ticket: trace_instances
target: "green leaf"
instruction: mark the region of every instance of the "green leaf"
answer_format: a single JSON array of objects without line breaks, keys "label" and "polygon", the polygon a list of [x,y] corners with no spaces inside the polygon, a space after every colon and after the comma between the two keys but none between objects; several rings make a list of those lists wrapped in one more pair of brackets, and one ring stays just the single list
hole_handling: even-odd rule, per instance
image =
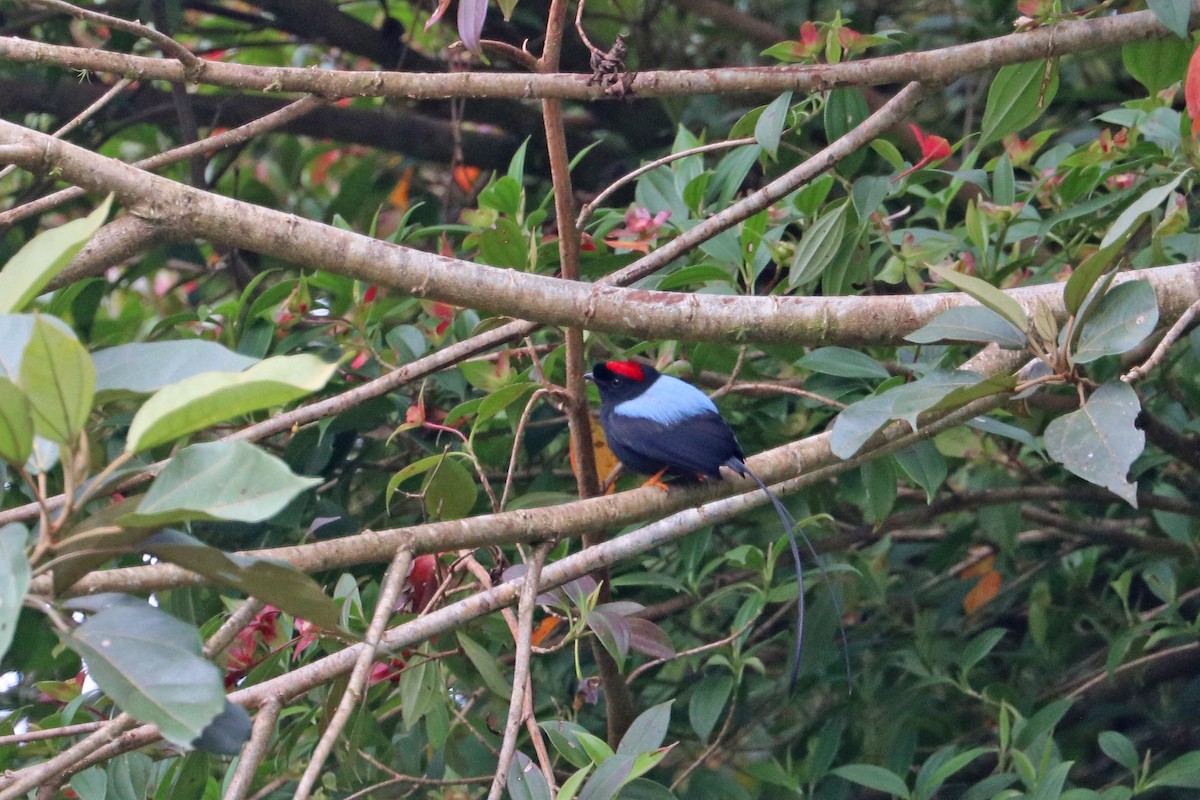
[{"label": "green leaf", "polygon": [[986,379],[974,372],[963,370],[935,370],[916,381],[893,388],[878,395],[868,397],[849,406],[841,412],[835,420],[831,432],[830,444],[832,452],[840,458],[851,458],[884,424],[893,419],[905,419],[915,431],[921,413],[938,406],[948,398],[956,395],[966,399],[962,392],[980,385],[988,385],[987,395],[999,390],[991,386]]},{"label": "green leaf", "polygon": [[460,647],[475,668],[485,685],[494,693],[502,698],[507,699],[511,697],[511,687],[499,670],[496,658],[483,647],[460,630],[456,635]]},{"label": "green leaf", "polygon": [[506,788],[511,800],[552,800],[551,791],[537,764],[518,750],[510,763],[506,778]]},{"label": "green leaf", "polygon": [[898,797],[908,797],[908,789],[903,779],[887,769],[874,765],[862,763],[856,763],[841,766],[833,769],[832,773],[848,781]]},{"label": "green leaf", "polygon": [[1136,507],[1136,484],[1126,480],[1130,466],[1144,448],[1145,434],[1134,424],[1141,407],[1136,392],[1119,380],[1105,383],[1091,395],[1080,409],[1052,420],[1047,427],[1044,435],[1047,454],[1077,476],[1108,489]]},{"label": "green leaf", "polygon": [[0,273],[0,315],[22,310],[63,270],[103,224],[110,210],[113,198],[110,194],[101,205],[85,218],[76,219],[37,235],[23,246],[7,263]]},{"label": "green leaf", "polygon": [[[677,796],[665,786],[652,780],[644,778],[636,778],[626,783],[622,788],[618,796],[618,800],[678,800]],[[636,763],[633,773],[637,775],[641,765]],[[666,753],[653,754],[660,760]]]},{"label": "green leaf", "polygon": [[127,436],[126,452],[134,453],[172,441],[215,424],[253,411],[283,405],[322,388],[337,369],[337,365],[310,354],[268,358],[239,373],[221,372],[202,373],[165,387],[148,399],[134,416]]},{"label": "green leaf", "polygon": [[475,504],[478,492],[474,477],[459,459],[446,456],[435,469],[430,470],[422,490],[423,494],[426,514],[432,519],[445,520],[459,519],[468,515]]},{"label": "green leaf", "polygon": [[143,800],[146,796],[153,773],[153,762],[145,753],[123,753],[112,759],[105,768],[106,781],[105,794],[106,800]]},{"label": "green leaf", "polygon": [[927,503],[932,503],[937,491],[947,478],[948,466],[945,458],[932,442],[925,439],[893,454],[896,461],[908,477],[927,492]]},{"label": "green leaf", "polygon": [[1059,83],[1057,62],[1035,61],[1002,67],[990,86],[983,116],[979,149],[1010,134],[1019,131],[1037,119],[1054,99]]},{"label": "green leaf", "polygon": [[8,378],[0,377],[0,459],[14,466],[24,465],[32,452],[34,432],[32,413],[28,398],[20,388]]},{"label": "green leaf", "polygon": [[846,214],[849,207],[849,201],[843,201],[817,219],[804,234],[795,251],[790,269],[788,281],[789,289],[794,290],[806,286],[816,280],[838,252],[846,226]]},{"label": "green leaf", "polygon": [[166,386],[205,372],[241,372],[260,360],[240,354],[212,341],[194,339],[187,340],[129,343],[99,350],[92,354],[96,372],[96,390],[98,394],[106,393],[113,394],[128,393],[148,394]]},{"label": "green leaf", "polygon": [[525,271],[530,268],[530,242],[527,234],[518,224],[508,217],[499,217],[491,226],[479,234],[479,259],[482,263],[501,268],[508,268]]},{"label": "green leaf", "polygon": [[654,751],[661,747],[669,725],[672,700],[655,706],[641,713],[631,724],[618,746],[616,754],[637,755]]},{"label": "green leaf", "polygon": [[1018,303],[1002,291],[979,278],[935,265],[929,265],[930,271],[970,296],[982,305],[994,311],[1023,332],[1029,327],[1027,315]]},{"label": "green leaf", "polygon": [[416,658],[401,673],[398,689],[401,699],[402,716],[405,730],[410,730],[430,711],[434,704],[445,702],[439,677],[437,662],[425,657],[429,651],[427,644],[418,649]]},{"label": "green leaf", "polygon": [[907,341],[922,344],[944,341],[982,343],[994,343],[1007,349],[1022,349],[1028,342],[1024,332],[990,308],[974,306],[961,306],[948,309],[940,314],[923,327],[904,337]]},{"label": "green leaf", "polygon": [[991,652],[1005,636],[1006,630],[998,628],[991,628],[972,638],[963,650],[958,659],[959,665],[964,672],[968,671]]},{"label": "green leaf", "polygon": [[772,160],[776,159],[778,147],[782,133],[787,122],[793,92],[789,91],[783,93],[768,105],[759,117],[755,125],[754,138],[770,156]]},{"label": "green leaf", "polygon": [[1134,744],[1125,735],[1112,730],[1099,733],[1098,743],[1102,751],[1110,758],[1131,772],[1137,774],[1140,768],[1140,757]]},{"label": "green leaf", "polygon": [[722,673],[708,675],[703,678],[696,687],[689,702],[689,720],[692,727],[702,741],[706,742],[721,714],[732,692],[734,685],[733,675]]},{"label": "green leaf", "polygon": [[224,708],[225,694],[220,670],[201,655],[201,642],[197,629],[149,605],[118,604],[107,608],[92,616],[64,639],[87,663],[89,673],[103,691],[122,709],[141,721],[155,724],[163,738],[181,747],[188,747]]},{"label": "green leaf", "polygon": [[576,739],[580,745],[588,755],[591,761],[598,764],[613,757],[615,753],[604,740],[584,731],[580,730],[575,733]]},{"label": "green leaf", "polygon": [[86,574],[112,558],[116,554],[125,552],[153,533],[154,529],[117,526],[116,519],[134,511],[140,502],[141,496],[134,496],[105,507],[78,523],[63,535],[56,549],[56,562],[53,571],[54,592],[61,594]]},{"label": "green leaf", "polygon": [[574,773],[565,781],[561,785],[555,800],[574,800],[590,771],[592,766],[590,762]]},{"label": "green leaf", "polygon": [[1165,27],[1181,39],[1190,41],[1188,31],[1191,7],[1189,0],[1147,0],[1148,7]]},{"label": "green leaf", "polygon": [[1164,203],[1186,175],[1189,170],[1185,170],[1168,183],[1142,192],[1129,206],[1125,208],[1109,228],[1099,245],[1103,249],[1114,243],[1128,231],[1134,231],[1144,216]]},{"label": "green leaf", "polygon": [[92,405],[95,381],[95,371],[89,354],[73,335],[39,317],[35,322],[21,362],[21,386],[29,401],[35,430],[38,434],[61,444],[70,442],[82,429]]},{"label": "green leaf", "polygon": [[1034,790],[1026,795],[1027,800],[1055,800],[1060,797],[1070,769],[1073,765],[1074,761],[1066,761],[1056,765],[1047,772],[1038,783]]},{"label": "green leaf", "polygon": [[1125,247],[1136,228],[1128,228],[1106,246],[1098,249],[1085,259],[1071,274],[1064,289],[1064,304],[1068,313],[1073,316],[1077,314],[1095,285],[1112,261]]},{"label": "green leaf", "polygon": [[598,765],[597,769],[581,790],[578,800],[613,800],[630,776],[635,763],[635,757],[631,755],[617,754],[606,759]]},{"label": "green leaf", "polygon": [[929,800],[947,779],[964,768],[981,755],[992,751],[988,748],[977,747],[953,756],[954,747],[948,747],[939,751],[923,764],[916,780],[914,791],[914,800]]},{"label": "green leaf", "polygon": [[1127,352],[1135,347],[1154,331],[1159,317],[1156,294],[1149,282],[1142,280],[1124,282],[1112,288],[1101,298],[1094,311],[1082,328],[1073,357],[1074,363],[1088,363],[1106,355],[1115,355]]},{"label": "green leaf", "polygon": [[472,435],[481,425],[501,412],[518,399],[537,388],[536,384],[526,381],[505,385],[483,398],[477,409],[475,421],[472,430]]},{"label": "green leaf", "polygon": [[81,800],[106,800],[107,780],[104,770],[98,767],[92,767],[72,776],[69,784]]},{"label": "green leaf", "polygon": [[259,522],[269,519],[277,514],[302,492],[321,483],[321,478],[296,476],[281,459],[243,441],[226,441],[191,445],[173,456],[151,486],[135,513],[121,519],[118,523],[149,527],[193,520]]},{"label": "green leaf", "polygon": [[1174,38],[1130,43],[1122,46],[1122,61],[1127,71],[1153,95],[1183,79],[1192,51],[1189,38]]},{"label": "green leaf", "polygon": [[571,764],[577,768],[585,768],[594,763],[591,757],[578,738],[578,734],[587,734],[587,730],[577,723],[563,720],[553,720],[539,723],[539,726],[549,739],[557,752]]},{"label": "green leaf", "polygon": [[812,351],[797,361],[797,365],[813,372],[847,378],[853,378],[886,380],[892,375],[883,365],[860,351],[839,347],[822,347]]},{"label": "green leaf", "polygon": [[[823,119],[827,141],[831,143],[841,138],[855,128],[870,115],[870,109],[862,91],[854,87],[842,87],[831,90],[828,94],[824,108]],[[844,158],[837,166],[837,171],[843,175],[853,175],[865,161],[866,153],[860,149]]]},{"label": "green leaf", "polygon": [[1176,758],[1154,773],[1147,785],[1147,789],[1163,786],[1200,789],[1200,751],[1192,751]]},{"label": "green leaf", "polygon": [[29,535],[25,526],[19,523],[11,523],[0,528],[0,661],[5,657],[13,638],[27,588],[31,579],[31,568],[25,553]]},{"label": "green leaf", "polygon": [[311,577],[286,563],[237,554],[229,554],[201,542],[193,537],[178,531],[169,530],[158,533],[142,541],[140,549],[162,560],[176,564],[215,582],[232,588],[276,606],[294,616],[303,618],[329,630],[338,630],[340,622],[339,608]]}]

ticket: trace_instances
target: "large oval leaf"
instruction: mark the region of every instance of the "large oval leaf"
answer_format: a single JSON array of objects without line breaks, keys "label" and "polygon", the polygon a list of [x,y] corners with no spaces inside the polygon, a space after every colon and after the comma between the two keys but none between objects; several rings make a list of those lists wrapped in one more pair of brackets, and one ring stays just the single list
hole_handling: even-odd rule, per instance
[{"label": "large oval leaf", "polygon": [[980,148],[1009,134],[1017,132],[1037,119],[1052,101],[1057,91],[1059,80],[1057,62],[1033,61],[1002,67],[990,86],[981,127]]},{"label": "large oval leaf", "polygon": [[135,513],[121,519],[120,523],[147,527],[192,520],[218,520],[258,522],[271,518],[303,491],[322,482],[317,478],[296,476],[282,460],[241,440],[192,445],[177,453],[154,481]]},{"label": "large oval leaf", "polygon": [[174,440],[217,423],[257,410],[285,404],[322,388],[338,367],[310,353],[266,359],[240,373],[210,372],[199,374],[159,390],[137,411],[129,430],[125,449],[132,454]]},{"label": "large oval leaf", "polygon": [[948,309],[940,314],[923,327],[904,337],[907,341],[922,344],[944,341],[983,343],[994,343],[1007,349],[1021,349],[1028,343],[1025,334],[1010,322],[989,308],[972,306],[961,306]]},{"label": "large oval leaf", "polygon": [[1135,391],[1122,381],[1109,381],[1095,391],[1081,409],[1050,421],[1045,432],[1046,453],[1080,478],[1108,489],[1135,507],[1137,485],[1126,480],[1129,468],[1145,447],[1145,434],[1133,425],[1140,411],[1140,403]]},{"label": "large oval leaf", "polygon": [[1148,281],[1139,280],[1120,284],[1112,288],[1099,302],[1081,331],[1073,358],[1076,363],[1088,363],[1106,355],[1117,355],[1131,350],[1153,332],[1159,317],[1156,294]]},{"label": "large oval leaf", "polygon": [[40,294],[52,279],[63,270],[104,222],[111,208],[112,194],[86,218],[76,219],[37,235],[22,247],[7,263],[0,273],[0,314],[6,314],[21,310]]},{"label": "large oval leaf", "polygon": [[220,670],[201,655],[201,643],[198,630],[164,612],[147,605],[120,604],[108,607],[91,617],[66,638],[66,643],[86,661],[89,673],[103,691],[122,709],[141,721],[155,724],[164,738],[179,746],[188,747],[225,708],[225,694]]},{"label": "large oval leaf", "polygon": [[95,371],[89,354],[72,334],[39,316],[35,321],[20,365],[21,387],[29,400],[35,430],[38,434],[58,443],[68,443],[80,432],[91,408],[94,395]]},{"label": "large oval leaf", "polygon": [[241,372],[260,360],[237,353],[215,342],[194,339],[171,341],[130,343],[100,350],[92,354],[97,374],[96,387],[97,394],[126,392],[148,394],[166,386],[204,372]]},{"label": "large oval leaf", "polygon": [[311,577],[287,564],[238,554],[227,554],[179,531],[163,531],[145,540],[140,547],[144,552],[197,573],[215,582],[232,588],[276,606],[289,613],[330,630],[339,628],[339,608]]},{"label": "large oval leaf", "polygon": [[0,460],[15,465],[24,465],[32,452],[34,429],[31,408],[27,397],[19,387],[7,378],[0,377]]},{"label": "large oval leaf", "polygon": [[31,577],[31,569],[24,551],[28,540],[28,532],[24,526],[19,523],[11,523],[0,529],[0,660],[7,652],[13,637],[25,594]]}]

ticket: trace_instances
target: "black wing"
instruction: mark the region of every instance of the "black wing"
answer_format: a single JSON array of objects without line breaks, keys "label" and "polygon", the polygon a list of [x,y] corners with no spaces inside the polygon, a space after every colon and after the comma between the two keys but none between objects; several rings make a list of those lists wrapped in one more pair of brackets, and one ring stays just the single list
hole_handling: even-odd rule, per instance
[{"label": "black wing", "polygon": [[604,427],[609,446],[627,468],[645,474],[652,474],[664,468],[682,475],[705,475],[719,478],[719,468],[732,457],[743,458],[741,449],[732,430],[717,413],[705,413],[668,425],[646,418],[622,416],[616,425],[609,424]]}]

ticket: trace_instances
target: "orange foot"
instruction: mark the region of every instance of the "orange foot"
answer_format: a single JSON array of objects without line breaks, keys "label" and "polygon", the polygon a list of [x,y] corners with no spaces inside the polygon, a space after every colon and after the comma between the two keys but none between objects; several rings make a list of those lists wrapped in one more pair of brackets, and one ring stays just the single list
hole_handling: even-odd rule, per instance
[{"label": "orange foot", "polygon": [[662,476],[666,473],[667,469],[666,466],[648,479],[641,485],[644,487],[656,487],[668,493],[671,488],[661,480]]}]

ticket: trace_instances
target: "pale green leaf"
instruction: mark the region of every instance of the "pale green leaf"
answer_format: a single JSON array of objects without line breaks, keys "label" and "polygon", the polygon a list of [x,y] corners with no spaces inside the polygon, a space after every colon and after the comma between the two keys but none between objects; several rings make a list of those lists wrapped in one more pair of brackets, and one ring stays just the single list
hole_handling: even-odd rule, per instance
[{"label": "pale green leaf", "polygon": [[61,444],[70,442],[82,429],[92,405],[95,382],[95,371],[89,354],[73,335],[63,331],[60,327],[39,317],[35,322],[21,362],[20,385],[29,401],[35,430],[38,434]]},{"label": "pale green leaf", "polygon": [[31,577],[31,568],[25,553],[29,535],[23,524],[13,522],[0,528],[0,661],[5,656],[12,641],[25,596]]},{"label": "pale green leaf", "polygon": [[281,459],[243,441],[227,441],[191,445],[173,456],[151,486],[135,513],[122,519],[120,523],[148,527],[192,520],[223,520],[247,522],[259,522],[272,518],[302,492],[320,483],[320,478],[296,476]]},{"label": "pale green leaf", "polygon": [[0,376],[0,459],[12,465],[23,465],[28,459],[32,451],[34,434],[33,418],[28,398],[18,386],[7,378]]},{"label": "pale green leaf", "polygon": [[77,219],[40,233],[28,242],[11,258],[0,272],[0,315],[22,310],[45,289],[51,280],[63,270],[103,224],[109,213],[113,198],[109,197],[87,217]]},{"label": "pale green leaf", "polygon": [[239,373],[221,372],[202,373],[165,387],[148,399],[134,417],[127,436],[126,451],[132,453],[172,441],[215,424],[253,411],[282,405],[321,389],[337,369],[337,365],[310,354],[271,357]]},{"label": "pale green leaf", "polygon": [[929,270],[964,292],[980,303],[998,314],[1023,332],[1029,327],[1027,315],[1016,301],[994,286],[979,278],[936,265],[930,265]]}]

